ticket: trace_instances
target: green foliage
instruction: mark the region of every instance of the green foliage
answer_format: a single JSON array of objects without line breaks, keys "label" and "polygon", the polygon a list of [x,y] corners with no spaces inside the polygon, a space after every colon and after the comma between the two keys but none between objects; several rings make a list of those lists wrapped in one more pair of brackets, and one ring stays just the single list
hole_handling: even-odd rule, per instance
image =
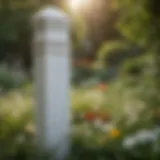
[{"label": "green foliage", "polygon": [[[71,13],[70,16],[71,14],[72,20],[72,26],[71,24],[72,28],[72,40],[73,48],[74,52],[77,52],[78,48],[79,50],[80,48],[85,37],[86,32],[86,28],[85,23],[81,17],[79,15]],[[76,55],[75,56],[76,58]]]},{"label": "green foliage", "polygon": [[[76,159],[76,160],[81,158],[86,159],[91,158],[98,160],[102,158],[102,157],[106,159],[117,160],[117,157],[122,157],[126,158],[126,160],[134,158],[137,156],[137,149],[141,151],[146,150],[144,146],[134,146],[134,150],[124,149],[123,144],[124,139],[132,133],[134,133],[139,130],[150,127],[149,125],[153,126],[152,125],[148,116],[143,107],[143,103],[135,97],[137,90],[129,90],[126,85],[124,81],[116,81],[110,84],[107,88],[107,92],[103,91],[100,87],[86,88],[72,88],[72,109],[74,118],[80,115],[82,120],[78,125],[74,119],[72,129],[73,133],[73,138],[71,154],[69,155],[69,159]],[[0,158],[6,160],[13,159],[17,160],[22,159],[27,160],[34,159],[48,159],[45,155],[39,153],[35,150],[34,141],[34,128],[32,118],[32,109],[33,103],[32,98],[32,90],[30,87],[19,90],[16,90],[9,93],[0,98],[0,147],[2,147],[0,153]],[[94,112],[98,115],[100,113],[104,113],[111,116],[111,120],[104,123],[99,123],[99,120],[92,123],[88,122],[83,115],[89,112]],[[154,153],[153,150],[148,151],[146,156],[150,157]],[[157,150],[155,156],[159,156]],[[146,158],[144,154],[141,158]],[[116,129],[113,133],[112,129]],[[142,112],[143,114],[143,120],[142,117]],[[125,107],[129,107],[129,109]],[[150,145],[146,144],[150,147]]]},{"label": "green foliage", "polygon": [[29,91],[25,90],[24,91],[20,92],[15,91],[11,92],[6,95],[1,97],[0,100],[0,159],[4,159],[6,160],[13,159],[18,160],[23,159],[27,159],[27,156],[29,156],[29,154],[33,152],[34,143],[33,139],[32,122],[32,117],[31,108],[33,104],[32,103],[31,98],[27,96]]},{"label": "green foliage", "polygon": [[149,110],[159,108],[160,103],[159,94],[159,88],[157,87],[157,83],[156,83],[158,78],[156,72],[154,58],[153,54],[151,54],[149,53],[144,56],[136,58],[135,60],[131,60],[125,63],[123,67],[122,74],[122,76],[126,78],[125,82],[130,88],[131,89],[136,88],[140,90],[137,93],[137,98],[143,100],[149,108],[148,108]]},{"label": "green foliage", "polygon": [[2,66],[1,64],[0,71],[0,85],[1,91],[5,91],[4,92],[8,91],[12,89],[19,88],[26,84],[27,83],[27,79],[24,73],[24,72],[7,68],[6,66]]},{"label": "green foliage", "polygon": [[[10,1],[6,0],[7,3],[3,4],[2,2],[2,5],[0,9],[0,17],[2,25],[0,27],[0,61],[8,59],[14,60],[15,58],[19,58],[23,63],[26,68],[30,67],[31,59],[31,41],[32,35],[31,20],[33,15],[38,8],[42,6],[46,3],[46,1],[42,2],[43,1],[36,2],[36,3],[29,0],[24,0],[23,3],[19,1],[13,0]],[[85,31],[86,30],[84,22],[79,16],[69,11],[67,11],[70,15],[71,16],[72,30],[72,38],[73,46],[76,51],[81,47],[82,40],[84,39]],[[52,1],[54,5],[54,1],[56,2],[56,0]],[[68,10],[65,7],[64,10]]]},{"label": "green foliage", "polygon": [[94,75],[94,70],[89,67],[79,66],[81,67],[74,67],[73,72],[72,80],[73,84],[78,85],[83,82],[87,80],[88,79],[92,78]]},{"label": "green foliage", "polygon": [[150,30],[150,13],[148,9],[148,1],[150,0],[140,0],[142,1],[134,0],[136,1],[130,0],[125,0],[119,1],[121,0],[116,0],[117,5],[121,15],[120,16],[118,26],[123,36],[132,41],[135,41],[137,44],[137,42],[142,45],[146,45],[147,42],[148,44],[148,39],[151,31]]},{"label": "green foliage", "polygon": [[87,89],[81,88],[82,89],[78,88],[76,88],[72,90],[72,105],[73,111],[81,113],[81,112],[94,110],[96,108],[100,108],[103,102],[103,93],[100,91],[96,89],[92,88]]},{"label": "green foliage", "polygon": [[115,54],[113,52],[119,53],[119,51],[124,50],[129,46],[122,41],[117,41],[119,40],[115,41],[117,40],[113,41],[107,42],[103,44],[99,51],[98,56],[100,60],[103,60],[110,56],[111,54]]},{"label": "green foliage", "polygon": [[29,55],[30,32],[31,34],[30,23],[31,16],[35,8],[35,5],[27,0],[24,0],[24,4],[20,4],[16,1],[10,0],[12,1],[6,0],[6,2],[4,1],[1,2],[0,15],[0,17],[2,24],[0,27],[0,53],[1,51],[0,57],[0,61],[7,60],[5,59],[9,60],[14,61],[14,57],[19,58],[26,63],[26,57],[28,58],[30,54]]},{"label": "green foliage", "polygon": [[[107,88],[107,92],[104,92],[98,88],[82,89],[76,89],[72,91],[73,99],[72,103],[74,114],[77,118],[79,113],[80,118],[77,126],[74,125],[75,128],[74,133],[73,146],[71,151],[71,155],[69,159],[93,159],[97,160],[104,159],[108,159],[113,160],[122,159],[126,160],[131,159],[135,160],[140,159],[140,160],[147,159],[156,160],[159,156],[159,139],[155,141],[151,141],[147,138],[143,141],[143,135],[145,136],[144,130],[148,128],[152,133],[154,126],[151,115],[152,113],[147,111],[146,104],[141,100],[141,96],[137,98],[137,93],[139,92],[139,88],[136,85],[136,88],[130,88],[130,85],[127,85],[126,80],[122,78],[115,81],[109,84]],[[93,112],[98,115],[100,113],[106,113],[111,115],[111,121],[107,122],[106,124],[98,118],[91,122],[88,122],[85,118],[85,113],[91,113]],[[121,134],[117,138],[115,133],[111,131],[112,129],[110,128],[117,128]],[[137,134],[142,131],[142,134]],[[113,137],[108,136],[111,134]],[[131,138],[127,138],[131,136]]]},{"label": "green foliage", "polygon": [[124,42],[116,41],[110,41],[112,42],[107,42],[103,44],[98,53],[98,57],[97,58],[96,65],[95,63],[96,68],[103,68],[107,66],[107,64],[110,64],[109,59],[111,56],[116,55],[120,52],[121,54],[121,52],[125,52],[126,48],[127,50],[127,46]]},{"label": "green foliage", "polygon": [[103,44],[98,53],[98,58],[97,63],[104,63],[100,65],[103,67],[106,66],[108,67],[113,66],[119,66],[127,59],[131,59],[133,57],[139,56],[144,52],[142,48],[135,44],[130,42],[130,41],[119,40],[115,40],[113,41],[107,42]]},{"label": "green foliage", "polygon": [[126,61],[122,68],[122,72],[121,76],[128,87],[132,90],[136,87],[138,91],[139,90],[136,94],[137,99],[140,99],[147,104],[148,108],[147,109],[151,112],[157,108],[159,108],[160,100],[158,96],[159,94],[159,88],[160,88],[159,84],[160,80],[159,75],[160,62],[159,55],[159,39],[160,39],[159,35],[160,31],[159,22],[157,16],[159,13],[155,4],[159,5],[158,1],[146,0],[139,1],[135,0],[136,1],[130,0],[126,0],[118,1],[120,0],[115,0],[117,6],[120,11],[120,16],[118,24],[118,27],[124,38],[130,41],[135,42],[138,46],[142,46],[146,50],[142,56],[137,58],[130,59]]},{"label": "green foliage", "polygon": [[72,151],[73,154],[70,159],[73,160],[78,160],[82,159],[86,160],[90,159],[97,160],[104,159],[115,160],[119,159],[128,160],[128,159],[133,160],[155,160],[159,159],[160,155],[159,156],[159,151],[158,149],[155,153],[154,147],[158,147],[159,146],[159,142],[158,144],[151,145],[153,144],[147,144],[137,145],[137,147],[131,150],[129,148],[128,150],[124,149],[119,141],[113,141],[111,142],[107,142],[109,143],[105,145],[107,146],[97,148],[87,147],[82,143],[77,143],[74,147]]},{"label": "green foliage", "polygon": [[[147,4],[149,1],[126,0],[118,1],[119,1],[121,17],[119,23],[119,29],[127,42],[113,41],[103,45],[99,52],[98,63],[104,62],[102,66],[107,66],[108,62],[119,57],[112,65],[117,65],[123,54],[130,53],[132,47],[129,42],[134,41],[140,46],[143,46],[146,50],[150,45],[151,49],[144,55],[137,58],[123,59],[124,63],[121,68],[120,76],[109,84],[107,84],[107,92],[101,89],[97,86],[85,88],[74,88],[72,91],[73,129],[76,133],[73,140],[73,145],[69,159],[73,160],[84,159],[103,160],[101,159],[116,160],[122,159],[125,160],[156,160],[160,159],[159,150],[160,146],[159,141],[159,137],[154,141],[149,141],[146,138],[142,143],[137,143],[128,148],[124,147],[123,142],[129,136],[134,136],[135,133],[144,129],[149,128],[154,132],[153,125],[154,127],[152,111],[158,109],[160,104],[159,89],[158,66],[154,54],[156,51],[159,38],[158,35],[158,30],[151,29],[156,23],[150,24],[150,18],[152,15],[147,8]],[[31,101],[31,93],[27,90],[23,91],[18,91],[7,94],[0,99],[0,159],[4,160],[15,159],[26,159],[33,156],[34,148],[34,135],[32,118],[30,112],[33,105]],[[4,19],[5,28],[2,24],[0,31],[0,36],[5,39],[5,43],[8,44],[11,42],[17,43],[18,35],[18,28],[19,24],[16,20],[12,21],[13,20]],[[84,37],[85,27],[74,14],[76,20],[73,29],[73,43],[75,43],[74,48],[77,49]],[[4,71],[0,75],[0,82],[4,88],[13,88],[18,86],[20,84],[13,80],[12,73]],[[101,124],[101,120],[99,117],[93,122],[88,122],[83,115],[89,112],[102,113],[110,114],[111,120]],[[81,68],[80,72],[75,72],[79,75],[80,79],[87,79],[93,74],[85,68]],[[148,43],[153,32],[155,37],[153,43]],[[7,37],[3,32],[9,31],[9,35]],[[75,119],[78,119],[80,124],[76,124]],[[14,30],[6,28],[11,25]],[[83,26],[76,27],[79,22]],[[129,143],[137,141],[133,138]],[[139,139],[142,142],[143,137],[141,135]],[[160,115],[158,115],[157,121],[159,121]],[[115,54],[115,58],[109,58],[113,56]],[[113,132],[111,131],[114,129],[118,129]],[[16,25],[12,23],[16,21]],[[7,13],[11,15],[8,11]]]}]

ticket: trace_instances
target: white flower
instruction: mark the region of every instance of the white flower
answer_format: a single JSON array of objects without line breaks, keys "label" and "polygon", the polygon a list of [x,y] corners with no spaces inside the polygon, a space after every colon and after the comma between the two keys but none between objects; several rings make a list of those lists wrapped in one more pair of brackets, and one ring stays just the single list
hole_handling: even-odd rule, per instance
[{"label": "white flower", "polygon": [[100,119],[96,119],[94,122],[94,126],[97,128],[101,129],[103,126],[104,125],[102,120]]},{"label": "white flower", "polygon": [[160,128],[156,128],[153,130],[148,130],[144,129],[140,131],[139,131],[135,134],[131,136],[126,138],[125,140],[124,138],[123,145],[123,146],[129,148],[133,147],[137,144],[143,144],[147,142],[155,142],[157,139],[160,133]]},{"label": "white flower", "polygon": [[126,138],[125,138],[123,142],[123,146],[126,148],[131,148],[135,146],[136,142],[135,137],[128,137]]},{"label": "white flower", "polygon": [[154,131],[145,130],[144,130],[140,131],[140,132],[136,134],[135,138],[138,143],[140,142],[141,143],[148,142],[152,142],[156,140],[156,135],[152,132]]}]

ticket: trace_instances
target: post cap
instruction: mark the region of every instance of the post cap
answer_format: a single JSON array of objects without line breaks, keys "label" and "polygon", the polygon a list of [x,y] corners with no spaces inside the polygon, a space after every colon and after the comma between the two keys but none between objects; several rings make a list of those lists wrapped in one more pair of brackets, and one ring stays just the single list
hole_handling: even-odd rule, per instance
[{"label": "post cap", "polygon": [[58,8],[54,6],[50,5],[49,5],[45,7],[36,13],[33,17],[34,20],[42,19],[47,20],[55,20],[66,21],[66,23],[69,19],[69,18],[65,12]]}]

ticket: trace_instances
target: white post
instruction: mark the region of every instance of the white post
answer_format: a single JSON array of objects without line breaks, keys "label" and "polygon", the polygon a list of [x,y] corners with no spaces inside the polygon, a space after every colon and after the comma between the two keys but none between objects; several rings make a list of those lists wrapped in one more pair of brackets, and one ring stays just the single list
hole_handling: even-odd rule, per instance
[{"label": "white post", "polygon": [[[68,151],[69,147],[69,133],[70,129],[69,118],[69,108],[70,104],[69,100],[70,84],[70,53],[69,26],[69,19],[66,14],[55,7],[51,6],[48,6],[36,13],[33,18],[34,30],[34,50],[35,82],[37,102],[36,106],[37,134],[38,144],[40,148],[48,151],[52,151],[54,150],[53,154],[57,155],[57,159],[63,159],[66,155]],[[54,153],[56,150],[56,154]]]}]

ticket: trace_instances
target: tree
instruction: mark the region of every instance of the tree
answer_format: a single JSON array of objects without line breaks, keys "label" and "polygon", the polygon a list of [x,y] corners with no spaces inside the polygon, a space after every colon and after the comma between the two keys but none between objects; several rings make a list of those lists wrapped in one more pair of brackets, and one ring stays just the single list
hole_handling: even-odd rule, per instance
[{"label": "tree", "polygon": [[9,60],[23,59],[23,60],[30,55],[29,49],[30,51],[29,43],[31,36],[30,38],[31,33],[30,22],[29,23],[32,14],[36,6],[36,4],[29,0],[24,0],[23,3],[21,1],[15,0],[1,0],[0,17],[1,22],[0,31],[1,52],[0,59],[1,61],[5,60]]},{"label": "tree", "polygon": [[140,56],[135,62],[132,58],[129,64],[129,68],[134,68],[137,63],[138,60],[139,67],[142,71],[136,79],[136,75],[132,75],[132,81],[134,76],[137,86],[143,90],[140,91],[142,91],[140,95],[139,95],[146,103],[149,107],[159,108],[160,104],[159,92],[160,90],[160,34],[160,19],[159,21],[160,10],[159,12],[160,2],[157,0],[140,0],[142,1],[136,0],[115,0],[118,10],[120,10],[119,29],[123,36],[124,37],[129,41],[133,42],[140,46],[142,46],[145,50],[146,55],[145,53],[140,60]]},{"label": "tree", "polygon": [[[62,8],[68,12],[69,12],[64,2],[66,1],[62,0],[30,0],[25,0],[21,1],[17,0],[0,0],[0,18],[1,22],[0,29],[0,61],[7,61],[11,62],[16,60],[20,60],[23,64],[23,66],[27,69],[29,69],[31,65],[31,51],[32,33],[31,20],[32,16],[37,9],[47,4],[53,4],[57,5]],[[70,13],[73,20],[72,34],[73,42],[74,46],[78,46],[81,41],[82,38],[83,40],[84,31],[84,27],[83,22],[79,19],[77,15],[74,15]]]}]

